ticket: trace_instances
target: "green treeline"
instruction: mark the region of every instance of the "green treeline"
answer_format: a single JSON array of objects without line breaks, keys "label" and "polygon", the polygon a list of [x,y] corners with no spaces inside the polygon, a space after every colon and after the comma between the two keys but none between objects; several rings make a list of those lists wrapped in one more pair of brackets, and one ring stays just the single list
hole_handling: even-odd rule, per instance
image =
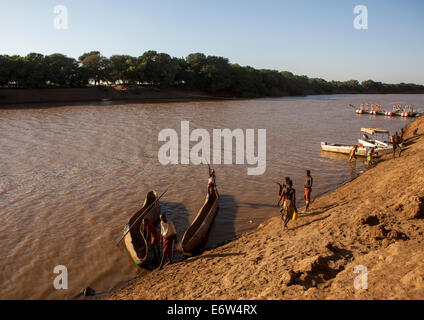
[{"label": "green treeline", "polygon": [[263,69],[259,70],[251,67],[232,64],[226,58],[214,56],[207,56],[201,53],[190,54],[185,58],[176,58],[164,53],[149,51],[138,57],[134,57],[127,55],[114,55],[109,58],[104,57],[99,51],[93,51],[82,55],[76,60],[61,54],[44,55],[36,53],[31,53],[24,57],[18,56],[0,55],[0,87],[17,88],[74,87],[84,87],[94,85],[126,84],[133,85],[163,87],[175,87],[208,92],[212,94],[232,95],[242,97],[345,93],[405,93],[424,92],[424,86],[410,83],[388,84],[368,80],[360,83],[356,80],[341,82],[295,75],[289,72]]}]

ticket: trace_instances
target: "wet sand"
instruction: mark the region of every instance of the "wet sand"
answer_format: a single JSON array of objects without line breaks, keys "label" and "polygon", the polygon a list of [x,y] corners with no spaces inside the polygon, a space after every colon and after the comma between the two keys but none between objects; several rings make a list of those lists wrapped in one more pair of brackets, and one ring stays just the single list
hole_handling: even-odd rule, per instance
[{"label": "wet sand", "polygon": [[[109,295],[105,299],[424,299],[424,248],[422,244],[424,228],[424,136],[424,117],[420,117],[406,127],[405,137],[407,142],[400,158],[387,155],[382,158],[377,165],[347,184],[313,202],[308,213],[300,215],[298,219],[289,223],[289,229],[284,231],[276,208],[270,208],[276,216],[259,225],[256,229],[227,244],[186,260],[165,266],[163,270],[155,270],[136,279],[127,286]],[[359,274],[354,272],[356,266],[366,266],[368,273],[368,290],[355,288],[355,279]],[[412,137],[412,130],[419,128],[420,137]]]}]

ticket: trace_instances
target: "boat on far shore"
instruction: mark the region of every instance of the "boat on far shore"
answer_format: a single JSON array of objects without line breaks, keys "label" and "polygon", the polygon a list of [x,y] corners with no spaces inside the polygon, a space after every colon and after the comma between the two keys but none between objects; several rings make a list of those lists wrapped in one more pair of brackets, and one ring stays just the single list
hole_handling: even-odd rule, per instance
[{"label": "boat on far shore", "polygon": [[384,109],[384,107],[377,108],[373,110],[367,109],[363,109],[354,105],[350,104],[348,105],[353,108],[357,114],[381,115],[388,116],[410,117],[415,117],[420,115],[423,113],[417,112],[413,112],[393,111],[388,111]]}]

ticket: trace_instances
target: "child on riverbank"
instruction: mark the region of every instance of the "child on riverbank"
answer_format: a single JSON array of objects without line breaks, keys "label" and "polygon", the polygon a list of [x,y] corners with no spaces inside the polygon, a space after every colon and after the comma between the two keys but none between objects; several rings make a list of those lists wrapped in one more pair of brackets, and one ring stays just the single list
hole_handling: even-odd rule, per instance
[{"label": "child on riverbank", "polygon": [[311,195],[313,180],[312,176],[311,175],[310,170],[306,170],[306,175],[304,187],[304,193],[305,191],[304,197],[306,204],[305,212],[306,211],[307,211],[309,207]]}]

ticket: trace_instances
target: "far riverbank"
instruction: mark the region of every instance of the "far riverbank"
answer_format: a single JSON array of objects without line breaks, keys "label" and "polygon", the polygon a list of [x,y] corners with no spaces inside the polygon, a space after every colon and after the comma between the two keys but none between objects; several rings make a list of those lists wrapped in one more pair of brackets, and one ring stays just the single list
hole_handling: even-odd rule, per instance
[{"label": "far riverbank", "polygon": [[[73,103],[90,103],[94,102],[105,103],[170,103],[174,102],[207,101],[234,100],[242,99],[295,97],[283,92],[275,96],[261,96],[247,95],[242,97],[238,97],[228,94],[210,94],[205,92],[175,88],[157,88],[153,87],[121,86],[104,86],[81,88],[51,88],[29,89],[0,89],[0,109],[19,109],[23,108],[28,109],[45,108],[47,103],[56,106],[66,106]],[[347,94],[360,94],[359,92],[341,92],[333,93],[333,95]],[[420,92],[405,92],[401,94],[416,94]],[[367,94],[378,94],[378,92],[367,92]],[[332,95],[332,94],[325,93],[325,95]]]},{"label": "far riverbank", "polygon": [[226,96],[211,95],[203,92],[168,88],[168,89],[114,86],[112,87],[101,87],[81,88],[65,88],[21,89],[0,89],[0,109],[5,108],[37,108],[39,104],[52,103],[59,105],[69,105],[69,103],[94,102],[99,102],[106,103],[110,102],[119,103],[131,102],[136,103],[162,103],[194,101],[222,100],[235,99],[234,97]]}]

